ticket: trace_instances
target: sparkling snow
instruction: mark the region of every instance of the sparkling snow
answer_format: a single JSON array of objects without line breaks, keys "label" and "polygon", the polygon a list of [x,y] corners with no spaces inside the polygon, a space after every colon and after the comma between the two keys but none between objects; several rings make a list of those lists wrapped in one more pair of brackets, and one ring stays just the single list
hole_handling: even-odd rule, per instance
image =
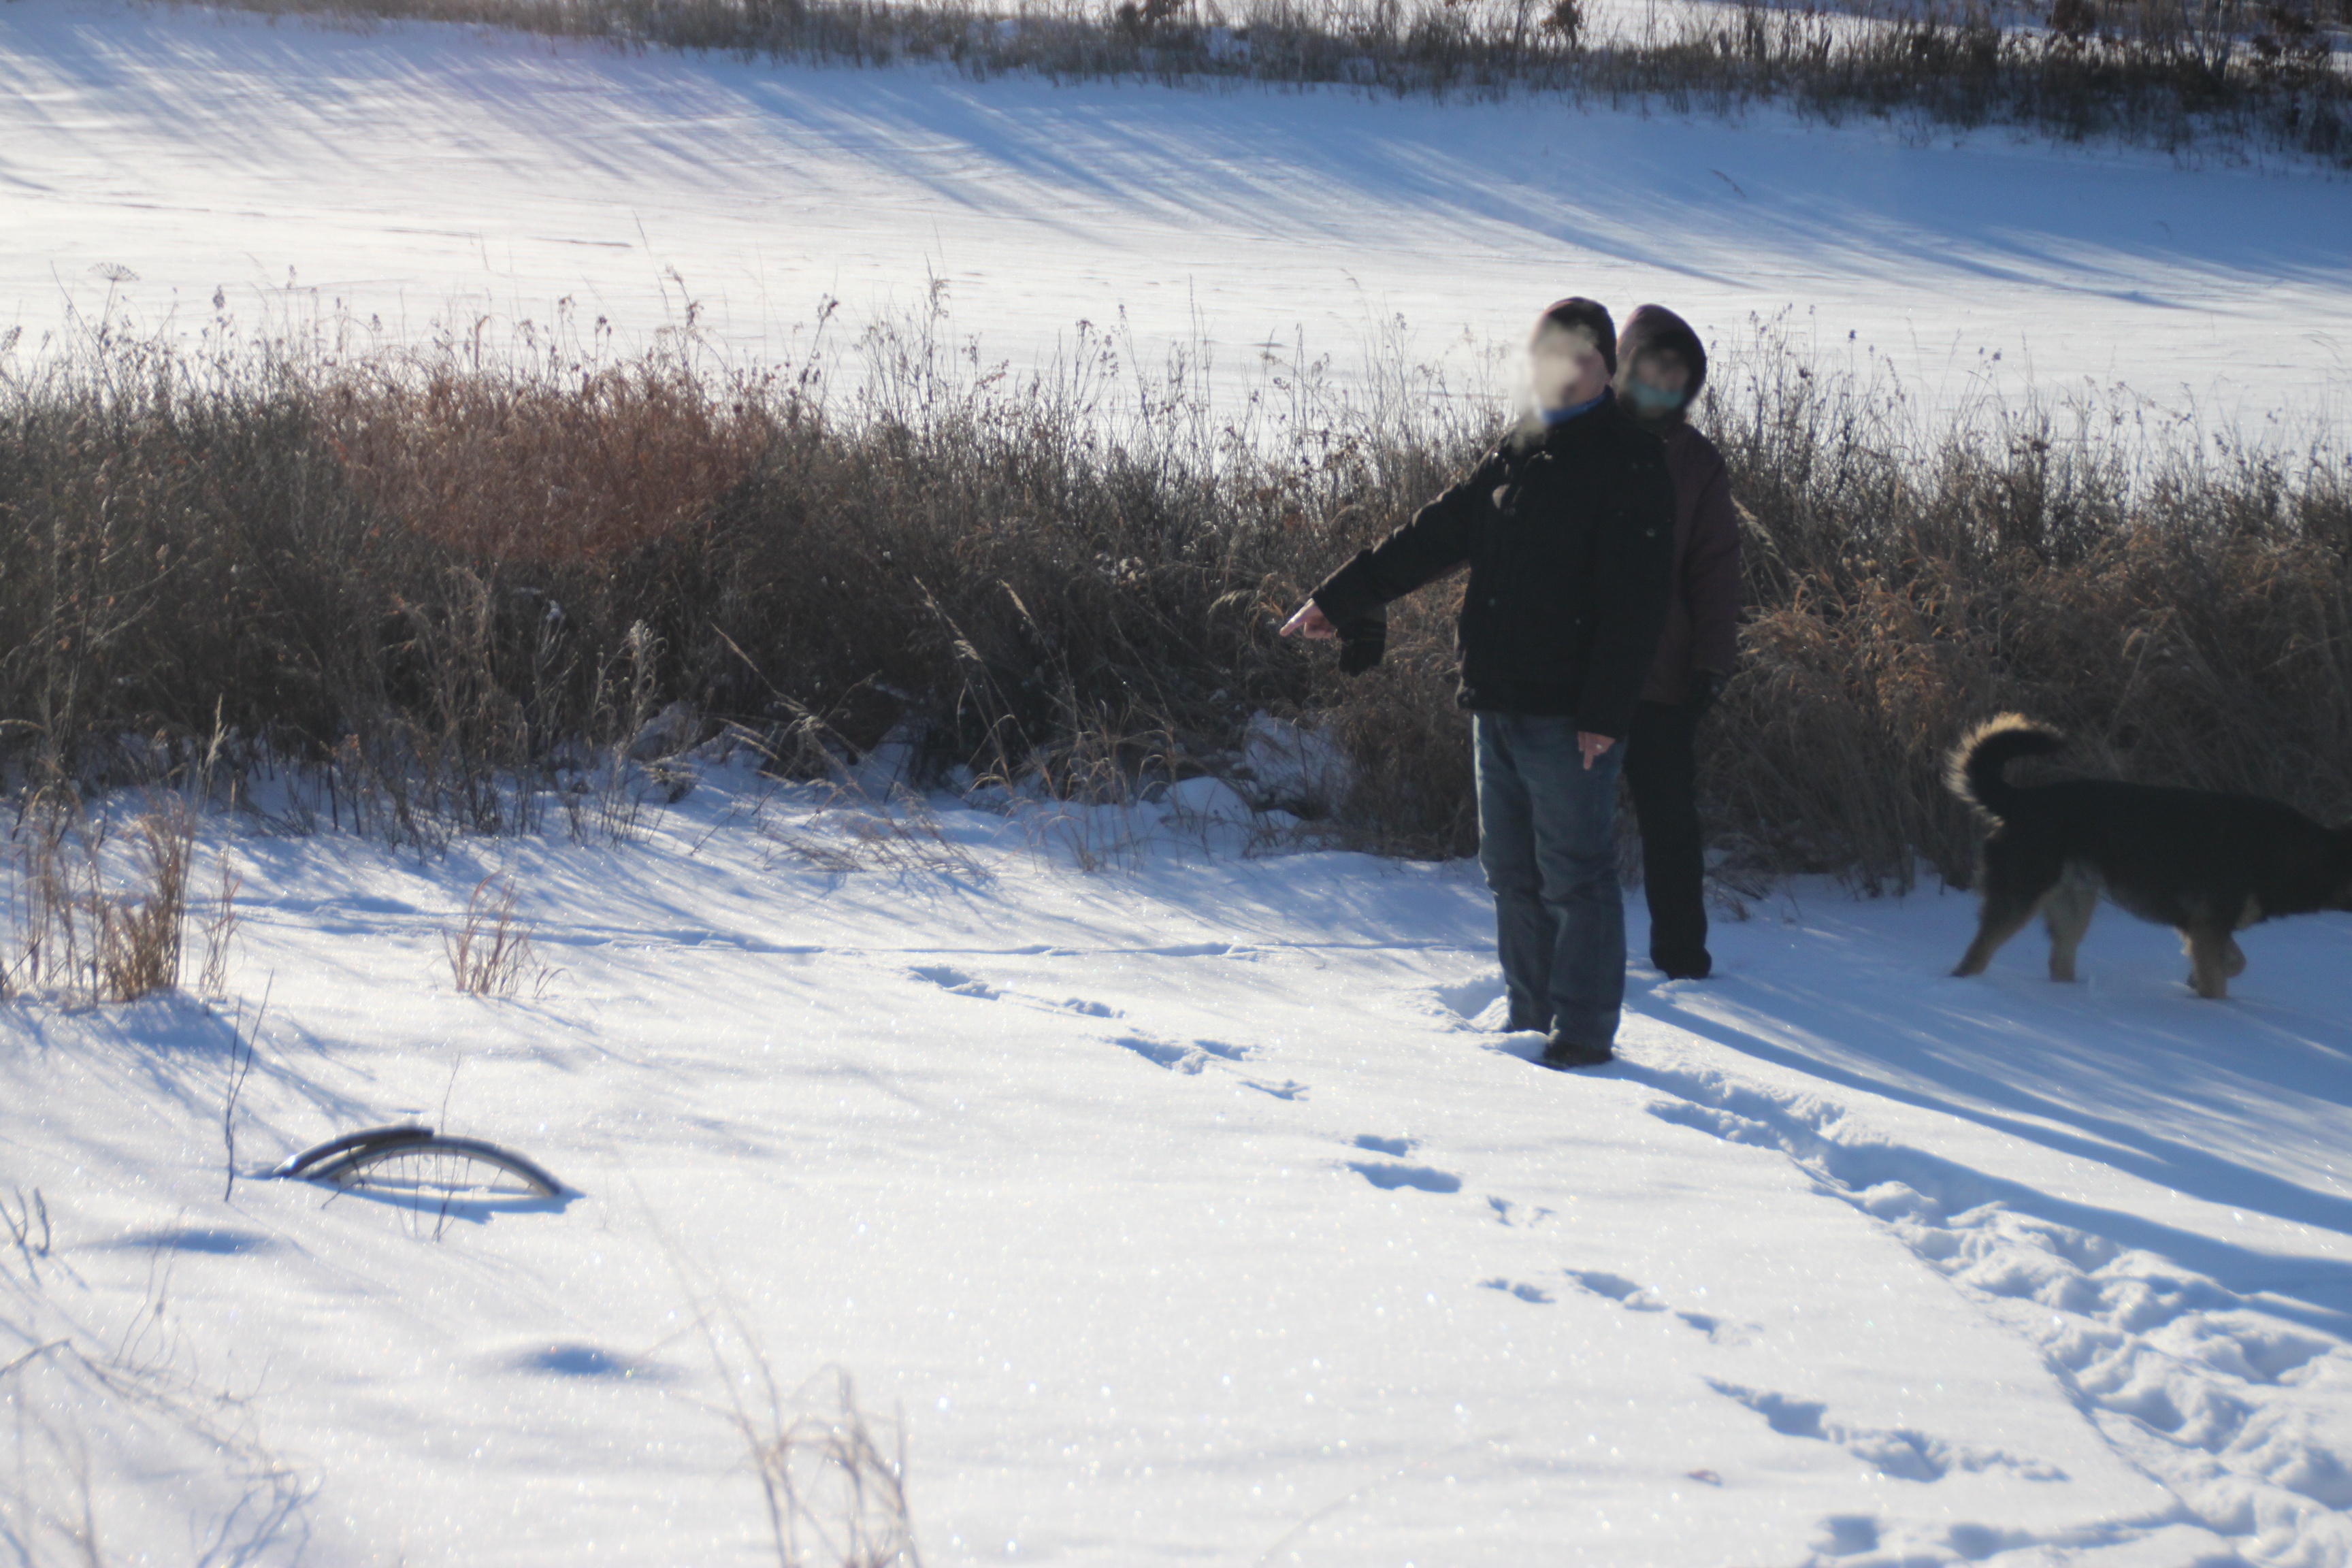
[{"label": "sparkling snow", "polygon": [[0,9],[0,326],[23,325],[27,353],[73,309],[193,332],[211,322],[215,288],[241,325],[378,318],[400,338],[596,320],[639,342],[688,312],[748,359],[804,351],[824,297],[843,302],[837,338],[879,312],[921,309],[942,284],[954,331],[1021,364],[1069,342],[1079,321],[1133,327],[1142,349],[1206,338],[1229,384],[1256,384],[1262,344],[1331,357],[1343,376],[1382,342],[1474,384],[1538,306],[1567,292],[1675,304],[1720,343],[1748,342],[1751,317],[1790,318],[1798,341],[1826,355],[1876,349],[1924,398],[1949,405],[2034,378],[2045,392],[2119,379],[2138,394],[2250,427],[2274,412],[2340,417],[2352,376],[2352,186],[2312,171],[2181,166],[2161,153],[2065,149],[2001,132],[1906,135],[1873,121],[1832,131],[1760,110],[1738,122],[1573,109],[1552,100],[1452,103],[1350,93],[963,79],[937,69],[819,68],[610,49],[451,27],[331,29],[82,0],[22,0]]},{"label": "sparkling snow", "polygon": [[[461,842],[443,858],[211,825],[198,869],[227,841],[247,873],[230,1003],[0,1007],[0,1178],[47,1197],[54,1250],[0,1258],[0,1364],[50,1341],[166,1382],[182,1403],[159,1409],[55,1351],[14,1373],[6,1396],[41,1423],[32,1471],[79,1507],[54,1445],[82,1445],[103,1545],[152,1556],[282,1513],[254,1561],[557,1563],[759,1562],[768,1530],[720,1365],[753,1404],[841,1366],[870,1414],[903,1418],[919,1541],[928,1562],[2344,1563],[2352,1549],[2352,1029],[2342,1021],[2352,919],[2321,917],[2255,930],[2231,1003],[2191,999],[2173,938],[2110,910],[2093,930],[2083,984],[2053,986],[2028,935],[1980,982],[1944,978],[1972,918],[1962,896],[1868,901],[1804,884],[1717,925],[1718,979],[1667,984],[1636,963],[1620,1066],[1560,1077],[1520,1060],[1533,1038],[1498,1034],[1487,902],[1471,868],[1246,852],[1244,828],[1178,805],[1054,816],[938,805],[895,869],[878,858],[875,814],[718,767],[635,846]],[[578,1189],[562,1203],[428,1213],[251,1175],[335,1131],[410,1118],[512,1144]],[[547,982],[507,1001],[455,994],[440,945],[478,879],[513,877]],[[241,1181],[225,1204],[220,1117],[234,1029],[271,1000],[238,1117]]]}]

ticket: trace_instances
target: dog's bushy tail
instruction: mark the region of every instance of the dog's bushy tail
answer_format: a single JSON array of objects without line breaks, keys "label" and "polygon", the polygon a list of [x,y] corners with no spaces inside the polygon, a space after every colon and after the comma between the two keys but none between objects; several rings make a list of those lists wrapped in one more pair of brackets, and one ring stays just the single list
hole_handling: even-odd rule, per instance
[{"label": "dog's bushy tail", "polygon": [[1995,819],[2004,818],[2014,806],[2019,791],[2004,778],[2005,766],[2015,759],[2053,754],[2063,745],[2063,734],[2052,727],[2014,713],[1996,716],[1973,729],[1949,754],[1945,782],[1953,794]]}]

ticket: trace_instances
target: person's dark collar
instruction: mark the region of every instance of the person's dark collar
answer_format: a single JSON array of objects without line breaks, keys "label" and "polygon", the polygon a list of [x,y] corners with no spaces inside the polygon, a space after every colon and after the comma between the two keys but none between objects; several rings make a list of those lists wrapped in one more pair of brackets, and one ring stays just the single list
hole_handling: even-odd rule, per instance
[{"label": "person's dark collar", "polygon": [[1590,400],[1559,408],[1548,408],[1539,410],[1543,423],[1548,429],[1555,429],[1581,416],[1596,409],[1613,399],[1613,387],[1604,386],[1601,393]]}]

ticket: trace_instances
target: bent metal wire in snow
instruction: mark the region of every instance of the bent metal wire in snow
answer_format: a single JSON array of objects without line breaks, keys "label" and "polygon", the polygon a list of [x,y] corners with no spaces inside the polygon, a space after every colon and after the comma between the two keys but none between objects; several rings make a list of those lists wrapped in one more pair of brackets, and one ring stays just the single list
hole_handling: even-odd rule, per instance
[{"label": "bent metal wire in snow", "polygon": [[364,1130],[335,1138],[287,1159],[270,1173],[275,1179],[299,1179],[390,1198],[442,1199],[553,1198],[563,1194],[562,1184],[534,1162],[485,1141],[438,1135],[430,1127],[411,1123]]}]

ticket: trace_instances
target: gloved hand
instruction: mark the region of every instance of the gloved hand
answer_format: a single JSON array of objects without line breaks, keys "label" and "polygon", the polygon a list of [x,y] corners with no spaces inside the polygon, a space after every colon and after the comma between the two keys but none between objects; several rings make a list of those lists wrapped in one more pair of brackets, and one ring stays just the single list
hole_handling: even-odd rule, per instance
[{"label": "gloved hand", "polygon": [[1728,679],[1727,675],[1718,671],[1701,669],[1693,671],[1688,683],[1689,695],[1686,703],[1694,722],[1701,719],[1718,699]]},{"label": "gloved hand", "polygon": [[1341,640],[1339,668],[1343,674],[1354,677],[1377,666],[1384,658],[1387,629],[1385,608],[1381,606],[1337,627]]}]

